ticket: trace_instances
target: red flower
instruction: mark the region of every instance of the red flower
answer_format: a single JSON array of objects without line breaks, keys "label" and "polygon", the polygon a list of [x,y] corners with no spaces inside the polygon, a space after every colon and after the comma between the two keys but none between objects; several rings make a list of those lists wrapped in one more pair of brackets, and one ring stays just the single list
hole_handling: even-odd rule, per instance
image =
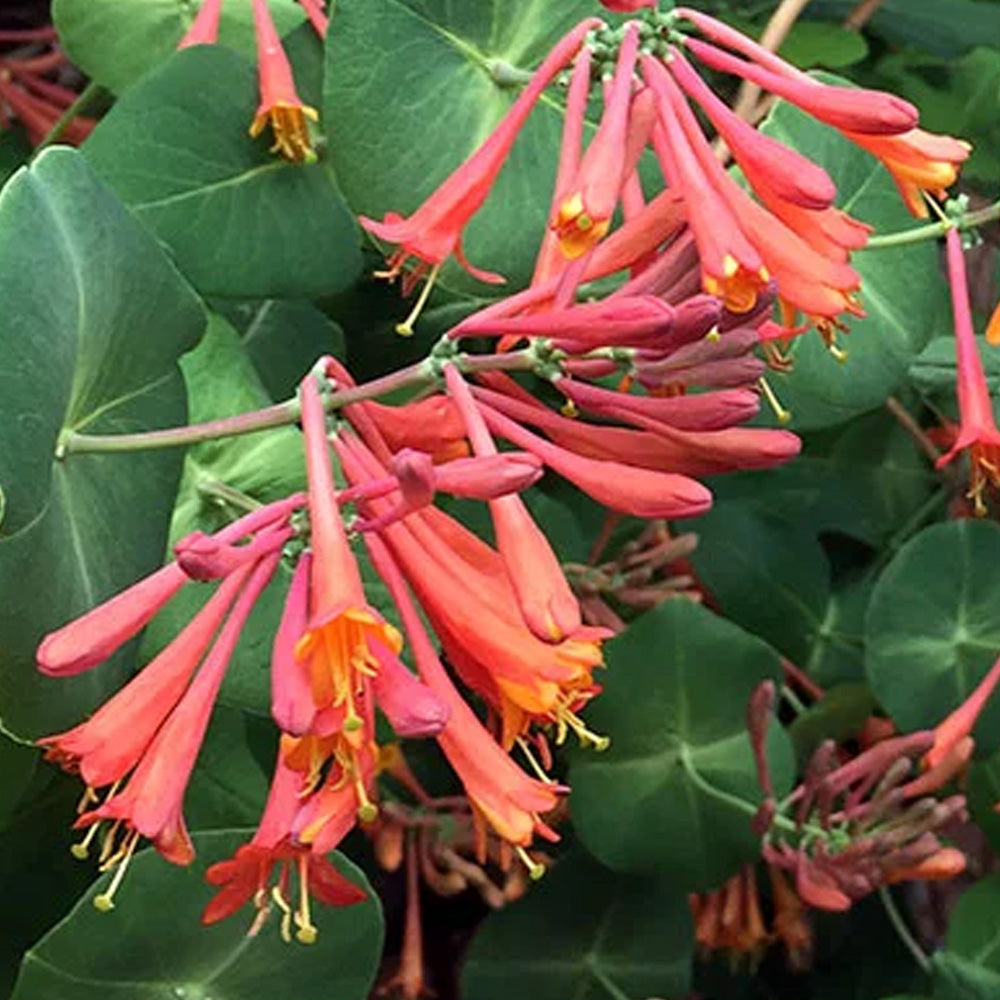
[{"label": "red flower", "polygon": [[217,43],[218,37],[220,17],[223,0],[204,0],[194,20],[186,33],[177,46],[178,50],[197,45],[211,45]]},{"label": "red flower", "polygon": [[[206,881],[220,889],[203,911],[202,922],[208,926],[228,917],[252,901],[258,911],[248,935],[256,935],[269,913],[273,902],[282,911],[281,932],[286,941],[291,939],[291,925],[296,924],[295,936],[302,943],[313,943],[318,935],[310,914],[310,895],[330,906],[348,906],[366,899],[365,892],[345,878],[322,854],[313,853],[309,847],[295,844],[291,838],[292,822],[301,805],[301,795],[306,791],[304,775],[283,763],[290,737],[283,738],[267,802],[257,830],[250,842],[238,848],[233,858],[210,866],[206,873]],[[299,900],[294,912],[288,899],[291,871],[297,873]],[[279,873],[276,880],[272,877],[276,866]]]},{"label": "red flower", "polygon": [[982,496],[987,485],[1000,486],[1000,433],[995,424],[991,396],[977,348],[968,295],[966,272],[960,234],[952,227],[946,236],[949,277],[952,295],[957,369],[957,389],[961,423],[959,434],[951,449],[936,462],[939,468],[949,463],[962,451],[968,450],[970,459],[970,488],[968,496],[974,501],[976,513],[982,516],[987,510]]},{"label": "red flower", "polygon": [[[589,31],[601,22],[596,19],[589,19],[580,23],[551,50],[524,90],[495,129],[479,148],[458,168],[406,219],[396,213],[387,213],[381,223],[361,215],[360,220],[363,227],[385,242],[398,245],[398,249],[388,258],[389,270],[385,276],[393,278],[400,274],[409,258],[414,257],[419,261],[404,283],[404,293],[430,268],[433,278],[446,258],[453,255],[466,270],[480,280],[491,283],[503,282],[502,276],[476,268],[469,264],[462,251],[462,233],[469,220],[484,203],[516,138],[534,105],[553,78],[573,57]],[[412,332],[413,315],[403,326],[405,332]]]},{"label": "red flower", "polygon": [[261,100],[250,129],[250,135],[255,138],[270,123],[275,141],[270,151],[278,152],[287,160],[297,163],[312,163],[316,158],[309,132],[307,120],[318,121],[318,112],[303,103],[296,91],[291,66],[285,53],[265,0],[252,0],[253,4],[257,44],[259,80]]}]

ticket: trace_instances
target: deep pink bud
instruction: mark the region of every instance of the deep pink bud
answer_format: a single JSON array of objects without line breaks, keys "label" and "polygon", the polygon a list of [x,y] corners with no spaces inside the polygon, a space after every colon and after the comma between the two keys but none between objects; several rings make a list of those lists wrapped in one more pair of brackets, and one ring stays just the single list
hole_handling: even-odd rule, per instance
[{"label": "deep pink bud", "polygon": [[37,651],[38,670],[49,676],[70,676],[78,674],[101,663],[141,630],[189,579],[177,563],[171,563],[44,638]]},{"label": "deep pink bud", "polygon": [[261,531],[248,544],[236,545],[219,541],[218,536],[209,536],[199,531],[194,532],[177,543],[174,549],[178,564],[191,579],[201,581],[206,581],[227,576],[249,562],[255,561],[280,549],[295,533],[288,526],[275,526]]},{"label": "deep pink bud", "polygon": [[656,6],[658,0],[600,0],[603,6],[612,11],[620,13],[630,13],[635,12],[643,8],[651,8]]},{"label": "deep pink bud", "polygon": [[187,32],[178,44],[178,50],[195,45],[214,44],[218,41],[219,24],[222,4],[223,0],[204,0],[195,18]]},{"label": "deep pink bud", "polygon": [[309,730],[316,712],[307,665],[296,657],[296,646],[306,631],[308,620],[308,593],[312,554],[306,551],[300,558],[293,573],[281,619],[273,642],[271,664],[272,716],[283,731],[294,736],[301,736]]},{"label": "deep pink bud", "polygon": [[453,460],[437,468],[436,482],[439,490],[460,497],[485,501],[495,499],[507,494],[520,492],[534,484],[544,473],[544,464],[538,457],[528,452],[503,452],[497,455]]},{"label": "deep pink bud", "polygon": [[397,735],[409,738],[435,736],[443,730],[450,716],[450,709],[434,692],[408,670],[390,650],[380,643],[372,644],[372,650],[380,663],[372,680],[377,706],[384,712]]},{"label": "deep pink bud", "polygon": [[786,76],[733,56],[711,45],[689,37],[684,44],[698,59],[713,69],[737,75],[789,101],[819,120],[840,130],[870,135],[897,135],[915,128],[919,120],[919,111],[907,101],[885,92],[824,84],[807,76]]}]

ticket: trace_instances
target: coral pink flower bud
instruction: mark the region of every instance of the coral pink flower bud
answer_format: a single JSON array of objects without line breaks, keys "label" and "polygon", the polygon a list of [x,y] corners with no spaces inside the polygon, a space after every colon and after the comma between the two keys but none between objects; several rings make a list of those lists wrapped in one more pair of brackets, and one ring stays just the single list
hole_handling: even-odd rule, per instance
[{"label": "coral pink flower bud", "polygon": [[178,564],[190,578],[202,582],[227,576],[249,562],[253,562],[281,548],[294,534],[290,527],[275,526],[261,531],[248,544],[242,545],[220,542],[217,536],[209,536],[197,531],[187,536],[175,545],[175,553]]},{"label": "coral pink flower bud", "polygon": [[873,135],[896,135],[913,129],[918,124],[919,112],[912,104],[891,94],[878,91],[824,84],[805,75],[785,76],[728,54],[709,44],[688,37],[684,44],[699,60],[714,69],[740,76],[789,101],[819,120],[840,130]]},{"label": "coral pink flower bud", "polygon": [[408,509],[416,509],[432,502],[436,489],[436,479],[434,462],[430,455],[425,452],[407,448],[394,455],[389,469],[397,479],[399,489],[402,494],[404,503]]},{"label": "coral pink flower bud", "polygon": [[297,644],[306,630],[308,619],[308,592],[312,558],[312,553],[306,552],[301,555],[293,573],[282,615],[274,638],[271,661],[271,713],[281,730],[294,736],[304,735],[312,724],[316,711],[309,674],[305,666],[296,655]]},{"label": "coral pink flower bud", "polygon": [[183,570],[175,563],[171,563],[44,638],[37,651],[38,669],[47,676],[72,676],[87,670],[102,662],[140,631],[189,579]]},{"label": "coral pink flower bud", "polygon": [[197,45],[209,45],[217,43],[220,17],[223,0],[204,0],[195,18],[187,32],[178,44],[178,50]]},{"label": "coral pink flower bud", "polygon": [[615,73],[600,124],[580,163],[576,177],[568,184],[558,208],[550,222],[550,228],[557,234],[563,254],[570,259],[578,258],[596,245],[607,233],[624,184],[642,150],[641,145],[633,154],[633,161],[629,163],[627,138],[634,69],[639,45],[639,24],[632,21],[628,26],[620,49]]},{"label": "coral pink flower bud", "polygon": [[450,714],[448,706],[429,688],[410,672],[392,652],[377,642],[372,648],[380,665],[372,681],[377,704],[382,710],[398,735],[405,738],[435,736],[444,729]]},{"label": "coral pink flower bud", "polygon": [[138,763],[155,734],[181,697],[237,593],[246,581],[250,567],[246,567],[221,584],[215,593],[179,635],[89,719],[67,732],[43,738],[37,742],[46,749],[46,757],[71,771],[78,770],[86,784],[94,788],[103,787],[121,779]]},{"label": "coral pink flower bud", "polygon": [[612,11],[620,13],[632,13],[644,8],[654,8],[657,4],[658,0],[600,0],[603,6]]},{"label": "coral pink flower bud", "polygon": [[505,452],[497,455],[455,460],[438,467],[436,480],[438,489],[455,496],[486,501],[495,499],[510,493],[516,493],[528,488],[540,479],[544,471],[544,463],[536,456],[528,452]]}]

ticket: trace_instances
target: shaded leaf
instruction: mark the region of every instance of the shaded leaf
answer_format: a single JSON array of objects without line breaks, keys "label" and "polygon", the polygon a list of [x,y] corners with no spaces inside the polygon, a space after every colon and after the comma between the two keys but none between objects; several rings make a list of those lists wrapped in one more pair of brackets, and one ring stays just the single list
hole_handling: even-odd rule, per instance
[{"label": "shaded leaf", "polygon": [[[601,696],[587,708],[587,725],[610,736],[612,745],[605,752],[581,751],[572,753],[570,770],[574,824],[583,842],[600,860],[616,870],[653,873],[674,879],[678,889],[714,888],[759,853],[759,839],[753,834],[749,820],[761,797],[746,732],[746,699],[761,680],[780,678],[779,657],[761,641],[692,602],[678,597],[661,605],[635,621],[624,634],[606,644],[608,673]],[[776,785],[782,789],[791,779],[791,753],[784,733],[774,726],[769,744]]]},{"label": "shaded leaf", "polygon": [[[167,61],[190,26],[201,4],[181,3],[176,0],[54,0],[52,7],[53,19],[69,58],[90,77],[116,93],[121,93],[153,67]],[[252,8],[249,3],[223,4],[219,38],[222,44],[237,49],[249,59],[256,53]],[[303,11],[291,0],[270,0],[268,4],[280,33],[284,34],[303,21]]]},{"label": "shaded leaf", "polygon": [[357,228],[342,200],[330,166],[323,161],[305,166],[289,163],[269,152],[269,137],[250,138],[246,131],[258,104],[253,68],[245,59],[224,48],[200,46],[180,52],[126,93],[86,141],[84,150],[91,163],[141,221],[170,248],[181,270],[203,294],[236,297],[310,297],[336,292],[352,282],[361,268]]},{"label": "shaded leaf", "polygon": [[[1000,555],[1000,527],[991,522],[963,520],[930,526],[903,547],[882,574],[873,592],[866,622],[866,672],[875,695],[903,732],[936,725],[969,695],[1000,654],[1000,621],[996,613],[996,569]],[[1000,702],[993,700],[985,709],[975,730],[978,751],[989,754],[1000,745]]]},{"label": "shaded leaf", "polygon": [[533,1000],[602,1000],[611,995],[635,997],[684,995],[690,988],[690,960],[694,945],[692,920],[686,896],[665,880],[631,878],[612,874],[579,851],[560,860],[537,887],[516,904],[490,916],[476,936],[465,963],[462,978],[462,995],[477,1000],[507,1000],[513,982]]},{"label": "shaded leaf", "polygon": [[332,855],[339,870],[368,892],[367,901],[347,908],[314,907],[313,916],[319,932],[317,943],[305,949],[283,943],[274,917],[254,938],[246,935],[246,913],[209,928],[201,926],[200,913],[214,891],[204,881],[205,866],[230,856],[249,835],[248,831],[221,831],[193,835],[198,857],[185,869],[168,864],[151,849],[140,852],[133,860],[113,911],[100,914],[93,905],[93,896],[107,888],[109,876],[102,876],[77,904],[70,914],[26,953],[12,1000],[31,1000],[43,996],[68,1000],[95,1000],[116,997],[131,1000],[160,1000],[165,997],[218,997],[227,1000],[255,1000],[261,996],[292,997],[332,995],[341,1000],[364,1000],[373,979],[382,944],[382,919],[379,905],[362,873],[340,855]]},{"label": "shaded leaf", "polygon": [[131,658],[127,650],[102,668],[73,678],[50,680],[35,671],[34,650],[43,635],[136,581],[159,565],[182,456],[170,450],[119,454],[72,454],[61,460],[54,457],[59,436],[66,430],[99,434],[137,431],[185,423],[185,392],[176,359],[196,342],[205,324],[202,307],[151,237],[140,228],[74,150],[59,148],[45,151],[30,168],[18,174],[0,194],[0,298],[4,303],[0,343],[6,363],[0,370],[0,398],[8,444],[0,453],[0,482],[7,504],[0,532],[0,635],[0,712],[8,729],[26,737],[65,727],[96,706],[126,676]]}]

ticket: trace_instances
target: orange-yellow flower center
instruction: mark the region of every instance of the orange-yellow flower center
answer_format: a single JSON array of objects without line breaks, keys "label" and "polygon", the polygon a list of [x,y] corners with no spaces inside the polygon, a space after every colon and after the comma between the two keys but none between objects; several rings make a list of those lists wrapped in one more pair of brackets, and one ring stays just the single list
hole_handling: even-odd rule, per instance
[{"label": "orange-yellow flower center", "polygon": [[318,121],[318,113],[313,107],[278,102],[270,107],[259,110],[252,123],[249,132],[252,137],[259,135],[269,123],[275,140],[270,152],[278,152],[288,161],[301,164],[315,162],[317,157],[311,140],[307,118],[313,121]]},{"label": "orange-yellow flower center", "polygon": [[756,305],[760,293],[766,288],[770,277],[768,271],[763,267],[756,271],[747,269],[730,255],[724,257],[721,276],[707,273],[703,273],[703,286],[706,292],[721,299],[728,310],[740,314],[750,312]]},{"label": "orange-yellow flower center", "polygon": [[596,219],[586,211],[581,194],[577,192],[564,199],[550,224],[550,228],[556,233],[563,255],[570,259],[576,259],[588,251],[600,241],[610,228],[611,219]]}]

